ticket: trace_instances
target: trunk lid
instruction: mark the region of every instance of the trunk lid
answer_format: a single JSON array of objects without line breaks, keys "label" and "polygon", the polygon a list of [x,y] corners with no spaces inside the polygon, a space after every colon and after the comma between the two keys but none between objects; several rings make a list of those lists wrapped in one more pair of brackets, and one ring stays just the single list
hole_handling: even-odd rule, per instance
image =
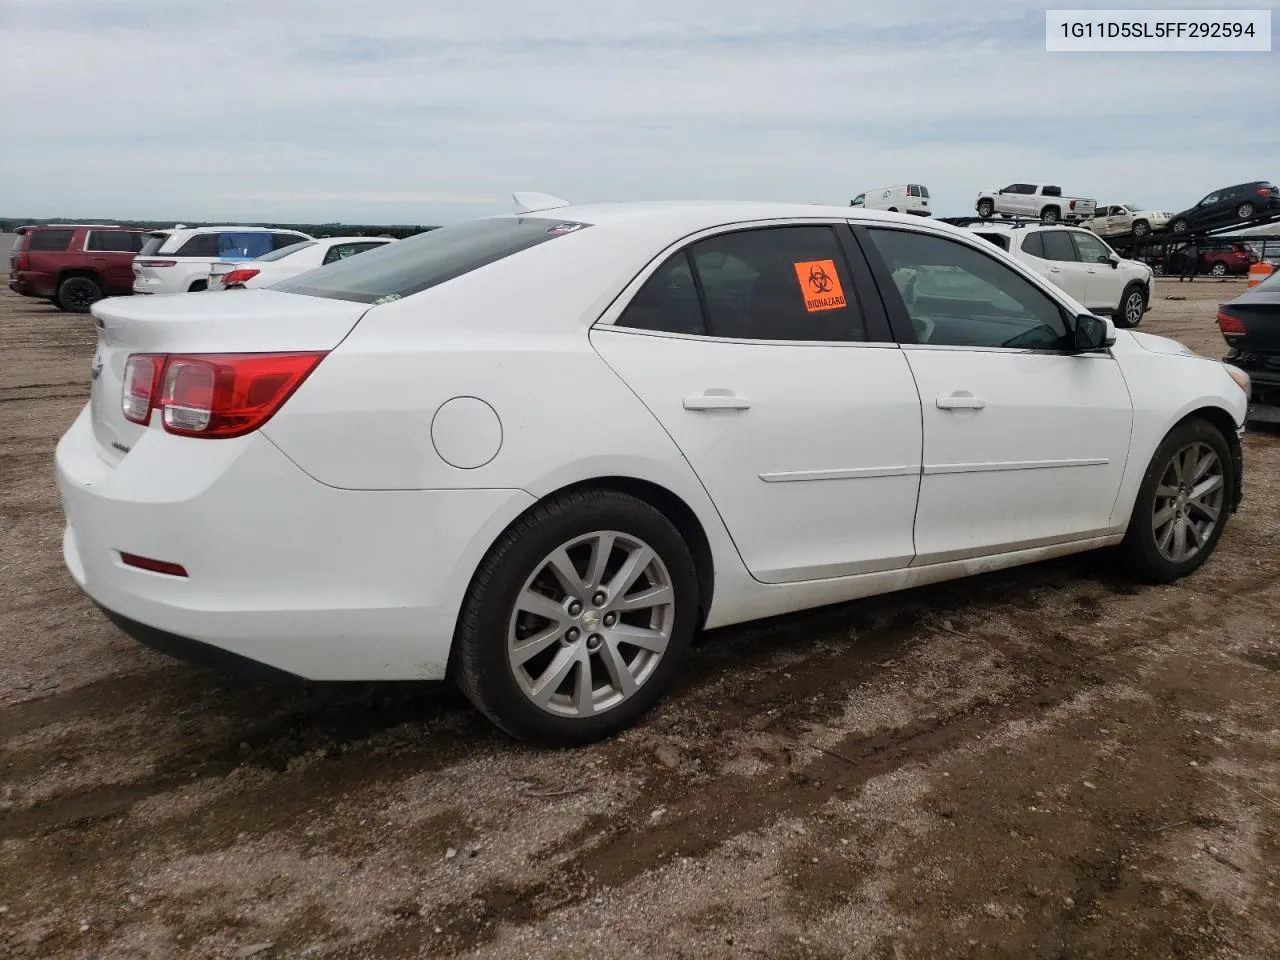
[{"label": "trunk lid", "polygon": [[129,452],[146,428],[125,418],[121,405],[124,370],[129,356],[136,353],[177,354],[283,352],[333,350],[370,308],[369,304],[304,296],[268,290],[244,290],[234,297],[211,297],[195,294],[160,298],[124,297],[101,300],[91,308],[99,336],[91,369],[90,416],[102,458],[115,465]]}]

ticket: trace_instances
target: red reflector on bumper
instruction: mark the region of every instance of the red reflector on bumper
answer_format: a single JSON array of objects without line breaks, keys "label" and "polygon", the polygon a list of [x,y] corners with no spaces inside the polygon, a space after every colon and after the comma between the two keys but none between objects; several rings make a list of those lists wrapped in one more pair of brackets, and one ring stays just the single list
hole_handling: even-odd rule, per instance
[{"label": "red reflector on bumper", "polygon": [[126,565],[153,572],[179,577],[187,577],[188,575],[184,567],[178,564],[148,558],[121,551],[120,555],[122,562]]}]

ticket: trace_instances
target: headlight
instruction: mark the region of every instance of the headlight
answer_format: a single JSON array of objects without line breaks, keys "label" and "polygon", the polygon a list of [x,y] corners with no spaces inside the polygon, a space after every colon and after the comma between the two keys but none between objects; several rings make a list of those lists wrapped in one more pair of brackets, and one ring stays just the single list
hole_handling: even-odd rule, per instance
[{"label": "headlight", "polygon": [[1243,370],[1230,364],[1223,363],[1222,365],[1234,381],[1244,392],[1247,398],[1251,396],[1251,377]]}]

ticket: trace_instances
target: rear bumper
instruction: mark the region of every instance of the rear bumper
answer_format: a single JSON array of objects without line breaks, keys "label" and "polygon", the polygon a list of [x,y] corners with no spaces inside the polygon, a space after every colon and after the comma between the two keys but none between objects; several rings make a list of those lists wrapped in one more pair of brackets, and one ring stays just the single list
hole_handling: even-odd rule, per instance
[{"label": "rear bumper", "polygon": [[52,297],[56,292],[56,279],[53,275],[24,271],[15,276],[11,276],[8,283],[9,288],[16,293],[24,296],[47,299]]},{"label": "rear bumper", "polygon": [[[216,441],[177,438],[152,427],[116,466],[99,457],[87,407],[57,445],[55,474],[65,516],[63,555],[68,572],[84,592],[130,634],[145,643],[198,662],[251,663],[313,680],[382,680],[439,679],[445,676],[457,613],[479,559],[498,533],[534,500],[519,490],[352,491],[322,485],[305,474],[261,434]],[[187,578],[152,572],[125,565],[121,552],[183,565]]]}]

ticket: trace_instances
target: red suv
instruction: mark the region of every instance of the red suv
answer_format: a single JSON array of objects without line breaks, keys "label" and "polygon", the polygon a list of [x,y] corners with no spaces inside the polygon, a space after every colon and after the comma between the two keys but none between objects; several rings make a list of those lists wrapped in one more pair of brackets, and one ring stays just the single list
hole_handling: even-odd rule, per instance
[{"label": "red suv", "polygon": [[146,241],[148,229],[107,225],[39,225],[19,227],[10,260],[9,288],[21,295],[49,300],[65,311],[87,313],[93,304],[105,296],[131,295],[133,283],[132,261]]},{"label": "red suv", "polygon": [[[1251,264],[1257,260],[1256,254],[1252,254],[1244,244],[1219,242],[1201,245],[1197,273],[1218,276],[1244,274],[1248,273]],[[1175,250],[1170,256],[1166,269],[1167,273],[1177,274],[1181,272],[1187,249],[1183,247]]]}]

